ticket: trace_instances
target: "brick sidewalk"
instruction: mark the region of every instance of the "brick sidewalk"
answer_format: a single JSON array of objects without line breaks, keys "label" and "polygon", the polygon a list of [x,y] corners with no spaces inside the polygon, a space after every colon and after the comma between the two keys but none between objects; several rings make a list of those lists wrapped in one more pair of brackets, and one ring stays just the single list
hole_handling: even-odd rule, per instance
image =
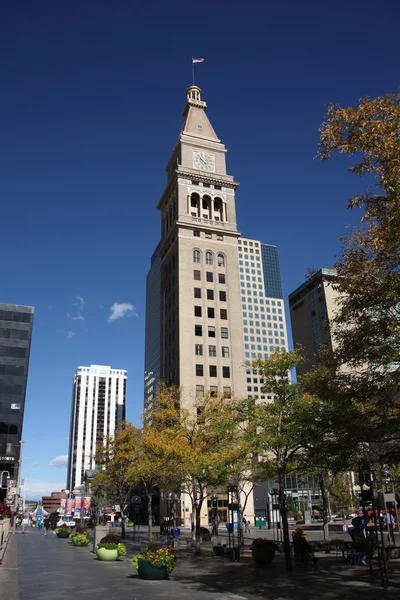
[{"label": "brick sidewalk", "polygon": [[[9,600],[63,600],[93,598],[97,600],[109,600],[114,597],[120,600],[189,600],[264,600],[269,597],[278,600],[336,600],[340,597],[357,600],[394,599],[399,597],[399,589],[390,588],[385,595],[377,577],[371,583],[368,570],[363,567],[348,567],[340,557],[321,554],[318,565],[296,566],[292,574],[285,571],[283,555],[278,555],[269,567],[257,567],[247,552],[240,564],[213,555],[210,544],[205,544],[201,556],[197,557],[188,549],[184,540],[177,550],[178,559],[174,574],[170,581],[150,582],[140,580],[130,564],[130,558],[145,542],[145,532],[138,541],[127,540],[128,558],[123,561],[108,563],[97,561],[90,548],[74,548],[68,540],[60,539],[53,535],[46,536],[32,530],[25,536],[18,534],[14,538],[13,544],[17,543],[19,560],[19,597],[10,595],[16,579],[16,571],[0,571],[0,597]],[[16,547],[7,559],[14,569],[17,565]]]}]

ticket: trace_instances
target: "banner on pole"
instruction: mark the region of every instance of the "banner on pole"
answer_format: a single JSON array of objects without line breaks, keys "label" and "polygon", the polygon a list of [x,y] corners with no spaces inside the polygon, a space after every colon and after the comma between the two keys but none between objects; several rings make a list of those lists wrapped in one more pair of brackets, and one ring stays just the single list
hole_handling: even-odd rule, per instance
[{"label": "banner on pole", "polygon": [[61,500],[60,498],[60,503],[59,514],[60,516],[64,516],[66,511],[66,498],[62,498]]},{"label": "banner on pole", "polygon": [[13,505],[14,501],[14,496],[16,493],[16,489],[17,481],[15,480],[7,479],[7,483],[6,504],[9,505]]},{"label": "banner on pole", "polygon": [[82,496],[75,496],[75,501],[74,518],[79,519],[81,518],[82,502]]},{"label": "banner on pole", "polygon": [[83,518],[85,519],[89,519],[90,517],[91,502],[91,498],[90,496],[86,496],[84,497],[83,510]]},{"label": "banner on pole", "polygon": [[66,517],[70,517],[72,516],[73,504],[73,500],[72,498],[68,498],[66,501],[66,510],[65,515]]}]

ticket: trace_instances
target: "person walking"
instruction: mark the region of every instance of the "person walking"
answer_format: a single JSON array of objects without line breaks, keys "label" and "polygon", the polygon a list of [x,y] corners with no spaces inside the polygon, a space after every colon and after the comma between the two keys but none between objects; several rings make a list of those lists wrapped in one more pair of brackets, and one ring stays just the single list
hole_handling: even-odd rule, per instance
[{"label": "person walking", "polygon": [[393,516],[388,510],[384,516],[384,522],[385,522],[387,526],[388,536],[388,542],[392,541],[393,544],[395,544],[394,527],[394,525],[395,521]]},{"label": "person walking", "polygon": [[246,515],[244,515],[243,523],[245,527],[245,533],[250,533],[250,522]]},{"label": "person walking", "polygon": [[46,517],[43,522],[44,527],[45,529],[45,534],[44,532],[45,537],[47,535],[50,528],[50,519],[47,517]]},{"label": "person walking", "polygon": [[26,532],[26,527],[29,526],[29,518],[27,516],[23,516],[25,517],[22,520],[22,534],[25,534]]}]

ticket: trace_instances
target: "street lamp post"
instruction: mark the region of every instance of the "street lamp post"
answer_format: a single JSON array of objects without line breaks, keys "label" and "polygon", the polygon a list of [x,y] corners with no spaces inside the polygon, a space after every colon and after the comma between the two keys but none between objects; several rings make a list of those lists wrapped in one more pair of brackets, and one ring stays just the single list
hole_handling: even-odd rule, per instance
[{"label": "street lamp post", "polygon": [[6,472],[7,474],[7,480],[10,480],[10,475],[9,471],[5,470],[3,470],[0,475],[0,489],[7,489],[7,484],[4,488],[3,485],[3,476]]},{"label": "street lamp post", "polygon": [[18,503],[20,486],[21,472],[22,456],[23,444],[23,440],[20,440],[19,445],[20,443],[20,448],[18,466],[18,472],[16,484],[16,490],[14,502],[13,526],[12,530],[14,535],[16,532],[16,516],[18,508]]}]

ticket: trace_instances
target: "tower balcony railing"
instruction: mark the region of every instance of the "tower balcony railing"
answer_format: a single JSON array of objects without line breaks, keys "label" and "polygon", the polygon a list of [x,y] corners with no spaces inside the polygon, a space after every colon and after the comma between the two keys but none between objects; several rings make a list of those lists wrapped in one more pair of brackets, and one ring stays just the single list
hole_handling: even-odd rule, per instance
[{"label": "tower balcony railing", "polygon": [[193,217],[192,215],[192,222],[201,223],[199,224],[209,225],[213,227],[218,227],[225,228],[228,224],[225,222],[208,219],[200,217]]}]

